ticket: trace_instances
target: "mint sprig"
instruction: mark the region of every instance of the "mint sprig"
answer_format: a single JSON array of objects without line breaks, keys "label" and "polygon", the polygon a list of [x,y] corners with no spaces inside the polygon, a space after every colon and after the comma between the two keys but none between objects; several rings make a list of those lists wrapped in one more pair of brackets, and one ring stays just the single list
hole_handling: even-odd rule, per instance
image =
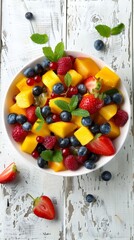
[{"label": "mint sprig", "polygon": [[112,35],[117,35],[119,34],[124,30],[125,26],[123,23],[121,23],[116,26],[112,28],[106,25],[98,24],[100,25],[95,26],[95,28],[102,37],[107,37],[107,38],[111,36]]},{"label": "mint sprig", "polygon": [[77,116],[88,117],[89,116],[89,112],[86,110],[79,108],[75,109],[77,110],[72,111],[72,115]]},{"label": "mint sprig", "polygon": [[61,150],[56,149],[56,150],[51,151],[53,150],[46,150],[41,152],[40,156],[46,161],[57,162],[61,162],[63,159]]},{"label": "mint sprig", "polygon": [[69,87],[70,86],[72,82],[72,78],[70,74],[70,73],[67,72],[65,76],[64,77],[64,81],[67,87]]},{"label": "mint sprig", "polygon": [[30,37],[33,42],[39,44],[44,44],[48,42],[49,38],[48,38],[47,34],[41,34],[35,33],[30,36],[32,37]]},{"label": "mint sprig", "polygon": [[37,121],[38,125],[36,129],[37,131],[41,130],[45,121],[41,113],[41,111],[40,107],[37,107],[35,111],[35,115],[37,116],[39,120]]},{"label": "mint sprig", "polygon": [[49,60],[53,62],[57,62],[64,54],[64,46],[63,42],[59,42],[56,46],[54,52],[51,47],[43,47],[43,52],[44,54],[48,59]]}]

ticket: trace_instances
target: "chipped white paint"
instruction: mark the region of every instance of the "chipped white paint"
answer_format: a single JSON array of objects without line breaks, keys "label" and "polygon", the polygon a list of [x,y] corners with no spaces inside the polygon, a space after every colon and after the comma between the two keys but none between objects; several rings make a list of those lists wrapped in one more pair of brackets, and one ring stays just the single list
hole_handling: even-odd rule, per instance
[{"label": "chipped white paint", "polygon": [[[33,169],[16,159],[15,152],[11,152],[7,139],[1,126],[0,137],[0,172],[12,161],[16,161],[20,174],[14,183],[0,186],[0,240],[21,240],[26,239],[33,240],[99,240],[103,239],[124,240],[134,240],[134,221],[133,217],[134,209],[134,187],[133,183],[134,175],[134,163],[132,155],[133,143],[132,131],[134,132],[131,126],[126,142],[122,149],[115,159],[103,168],[88,175],[72,178],[65,178],[48,176],[40,173],[40,171]],[[120,0],[76,0],[61,1],[53,0],[2,0],[2,52],[1,103],[7,87],[15,73],[30,60],[42,54],[41,47],[32,43],[28,37],[34,32],[47,33],[50,38],[50,43],[53,47],[58,42],[62,40],[67,44],[67,49],[76,50],[81,50],[86,53],[89,53],[101,58],[114,68],[121,77],[125,84],[129,93],[132,105],[132,19],[132,0],[127,0],[123,2]],[[57,220],[50,222],[38,218],[31,213],[31,201],[27,196],[28,192],[35,197],[43,193],[52,197],[57,213]],[[93,47],[94,39],[100,38],[98,34],[95,30],[94,26],[100,23],[104,23],[113,26],[121,22],[125,23],[126,28],[123,34],[109,38],[107,42],[107,46],[104,52],[97,52]],[[107,183],[100,180],[100,174],[104,169],[112,171],[113,179]],[[89,193],[96,195],[97,203],[89,205],[85,202],[85,196]],[[32,11],[36,19],[31,22],[25,19],[24,15],[28,11]]]}]

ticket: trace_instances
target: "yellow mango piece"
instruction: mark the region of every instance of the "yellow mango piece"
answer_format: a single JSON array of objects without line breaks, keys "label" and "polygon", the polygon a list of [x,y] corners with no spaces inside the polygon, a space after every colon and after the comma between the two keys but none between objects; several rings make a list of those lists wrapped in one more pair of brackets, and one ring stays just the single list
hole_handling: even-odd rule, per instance
[{"label": "yellow mango piece", "polygon": [[52,112],[55,113],[60,114],[63,110],[56,105],[55,102],[56,100],[60,100],[65,101],[68,103],[70,102],[70,98],[60,97],[56,97],[58,98],[50,99],[49,104],[50,107]]},{"label": "yellow mango piece", "polygon": [[43,85],[42,81],[38,83],[35,82],[32,86],[28,86],[26,82],[26,80],[29,78],[23,77],[16,85],[17,88],[21,91],[23,91],[31,89],[31,93],[33,88],[33,87],[38,85],[39,86],[43,86]]},{"label": "yellow mango piece", "polygon": [[94,136],[88,128],[84,126],[81,127],[77,130],[74,132],[75,137],[78,139],[81,144],[81,145],[85,145],[91,141],[94,137]]},{"label": "yellow mango piece", "polygon": [[62,171],[66,170],[65,165],[64,167],[63,161],[61,162],[49,162],[49,167],[56,172]]},{"label": "yellow mango piece", "polygon": [[38,121],[40,121],[40,119],[37,119],[35,123],[34,123],[32,127],[31,132],[39,136],[46,137],[44,136],[49,136],[50,134],[50,132],[47,124],[45,121],[41,129],[39,130],[37,129],[39,125]]},{"label": "yellow mango piece", "polygon": [[77,116],[72,116],[72,118],[71,122],[72,122],[78,126],[79,127],[83,126],[81,122],[82,118],[83,117]]},{"label": "yellow mango piece", "polygon": [[90,76],[95,76],[99,71],[100,70],[98,66],[95,62],[95,61],[90,58],[76,58],[76,59],[74,63],[74,68],[83,78],[84,79],[88,78]]},{"label": "yellow mango piece", "polygon": [[106,119],[98,113],[97,113],[94,119],[94,122],[100,125],[106,122]]},{"label": "yellow mango piece", "polygon": [[37,135],[33,134],[28,134],[30,135],[27,135],[23,142],[21,146],[21,150],[24,152],[31,154],[34,150],[36,147],[38,143],[36,140]]},{"label": "yellow mango piece", "polygon": [[26,115],[26,110],[21,108],[15,103],[15,105],[14,103],[11,107],[10,105],[9,112],[12,113],[21,114]]},{"label": "yellow mango piece", "polygon": [[117,105],[115,104],[112,104],[105,106],[100,109],[99,112],[103,118],[104,117],[107,121],[109,120],[116,114],[117,110]]},{"label": "yellow mango piece", "polygon": [[75,86],[81,82],[83,78],[82,75],[81,75],[77,72],[74,70],[72,69],[67,72],[71,75],[72,79],[71,86]]},{"label": "yellow mango piece", "polygon": [[107,122],[110,124],[111,128],[110,133],[107,134],[107,136],[113,139],[119,136],[120,134],[120,128],[116,125],[115,124],[115,123],[110,120],[110,121]]},{"label": "yellow mango piece", "polygon": [[19,107],[22,108],[27,108],[34,103],[34,98],[31,92],[31,88],[30,90],[22,91],[21,92],[17,94],[16,98],[16,102]]},{"label": "yellow mango piece", "polygon": [[53,70],[50,70],[46,72],[42,77],[42,82],[43,82],[45,86],[47,86],[50,91],[52,92],[53,86],[58,83],[61,83],[61,80],[60,79]]},{"label": "yellow mango piece", "polygon": [[106,90],[108,89],[105,87],[113,88],[117,86],[119,84],[120,78],[116,73],[107,67],[103,67],[95,76],[97,79],[101,79],[102,85],[102,89],[104,84],[105,91]]},{"label": "yellow mango piece", "polygon": [[48,125],[49,130],[55,134],[56,135],[62,138],[66,137],[67,136],[74,131],[77,127],[77,125],[73,123],[69,122],[66,122],[60,121],[58,122],[52,123]]}]

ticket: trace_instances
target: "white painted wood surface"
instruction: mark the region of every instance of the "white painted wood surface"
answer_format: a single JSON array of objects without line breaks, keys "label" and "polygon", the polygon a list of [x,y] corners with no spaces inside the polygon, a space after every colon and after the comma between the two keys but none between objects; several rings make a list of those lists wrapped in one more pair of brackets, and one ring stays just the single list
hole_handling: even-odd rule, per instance
[{"label": "white painted wood surface", "polygon": [[[3,185],[0,186],[0,240],[22,240],[24,239],[31,240],[99,240],[103,239],[110,240],[134,240],[134,168],[133,147],[133,136],[134,130],[131,123],[129,134],[123,147],[117,157],[103,168],[88,175],[72,178],[53,177],[48,175],[42,174],[37,170],[32,168],[17,160],[15,152],[11,152],[10,147],[2,125],[0,131],[0,172],[12,161],[16,161],[20,174],[14,183]],[[77,50],[92,54],[106,61],[120,75],[126,86],[130,96],[131,104],[133,103],[132,88],[132,76],[133,52],[132,33],[133,17],[132,0],[120,1],[122,0],[76,0],[61,1],[53,0],[2,0],[2,49],[1,82],[1,104],[3,101],[3,96],[15,73],[29,61],[42,54],[41,47],[31,42],[29,36],[34,32],[47,33],[50,38],[50,45],[55,46],[57,42],[63,40],[69,50]],[[57,213],[57,217],[55,221],[47,221],[38,218],[31,213],[31,200],[25,196],[28,192],[35,197],[42,194],[46,194],[53,198]],[[122,21],[126,25],[124,33],[117,36],[113,36],[108,39],[105,51],[101,52],[97,52],[93,46],[94,40],[100,38],[94,27],[100,23],[114,26]],[[113,177],[111,181],[106,183],[100,179],[100,174],[105,169],[111,171]],[[87,204],[84,197],[89,193],[95,195],[98,201],[94,204]],[[35,19],[31,22],[25,19],[25,14],[28,10],[34,13]]]}]

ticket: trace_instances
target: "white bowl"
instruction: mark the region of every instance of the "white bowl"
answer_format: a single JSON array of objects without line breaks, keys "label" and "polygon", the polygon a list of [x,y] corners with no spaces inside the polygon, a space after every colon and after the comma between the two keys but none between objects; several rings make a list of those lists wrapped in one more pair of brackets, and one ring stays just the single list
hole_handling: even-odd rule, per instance
[{"label": "white bowl", "polygon": [[[124,98],[124,102],[122,106],[122,109],[126,110],[129,116],[129,118],[127,122],[124,127],[121,128],[121,132],[120,136],[113,141],[116,148],[116,152],[114,155],[110,156],[101,156],[99,160],[96,164],[96,168],[92,170],[87,169],[83,166],[79,169],[76,171],[72,171],[68,170],[59,172],[55,172],[51,169],[45,169],[39,168],[37,164],[35,159],[30,155],[21,151],[20,148],[19,144],[14,141],[11,134],[11,127],[7,122],[8,109],[13,104],[12,99],[15,94],[16,94],[16,90],[14,87],[19,80],[20,80],[23,75],[22,74],[27,67],[31,67],[38,63],[41,63],[44,58],[44,56],[34,60],[24,67],[13,79],[9,87],[4,100],[4,107],[3,111],[4,119],[4,124],[7,135],[12,145],[17,152],[18,152],[19,162],[21,161],[29,164],[44,172],[44,173],[48,173],[53,175],[69,177],[70,176],[76,176],[86,174],[96,170],[103,166],[107,163],[112,160],[119,151],[124,143],[128,133],[130,121],[130,106],[129,97],[123,82],[121,82],[120,87],[120,89],[123,93]],[[67,54],[76,57],[89,57],[93,59],[97,64],[100,68],[101,68],[108,65],[103,62],[103,61],[92,56],[87,55],[83,53],[79,52],[70,51],[66,51]]]}]

